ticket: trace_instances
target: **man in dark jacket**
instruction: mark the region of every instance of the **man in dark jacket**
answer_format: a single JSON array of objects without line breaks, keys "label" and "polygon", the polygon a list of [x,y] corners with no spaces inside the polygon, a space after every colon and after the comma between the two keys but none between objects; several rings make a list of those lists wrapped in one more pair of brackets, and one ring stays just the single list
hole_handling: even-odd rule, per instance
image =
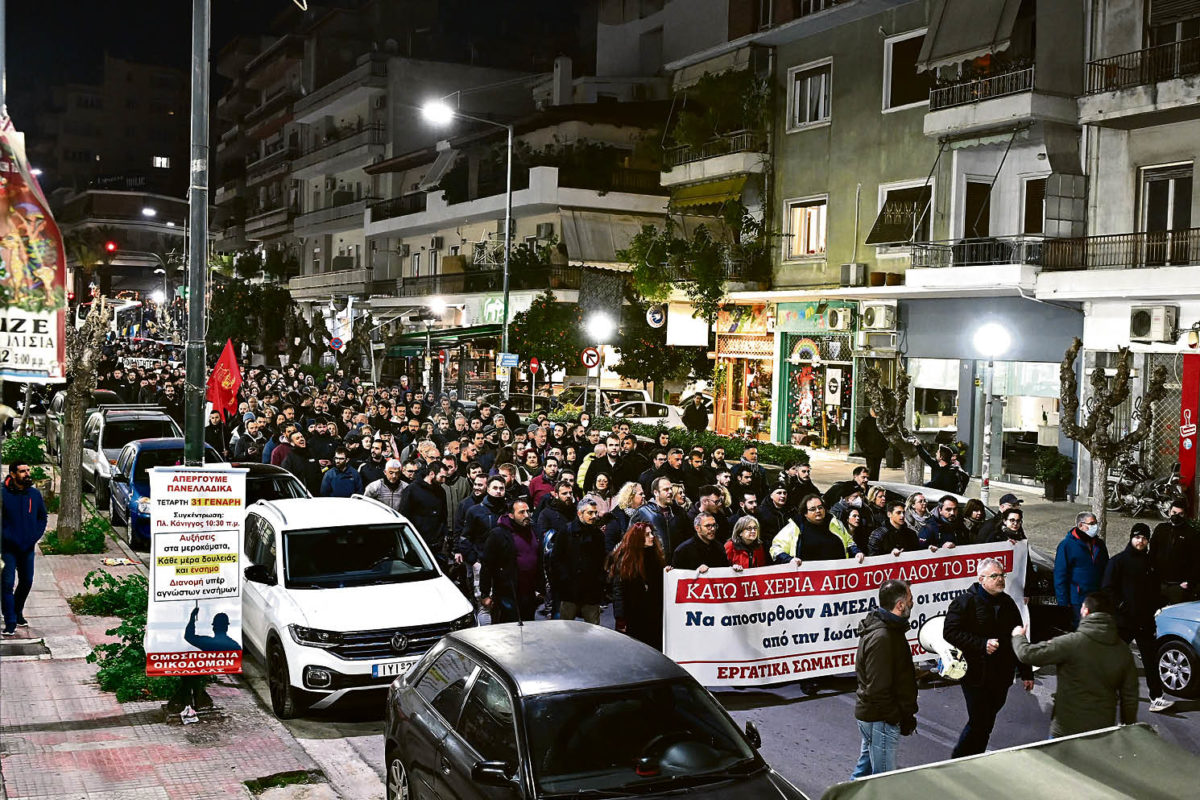
[{"label": "man in dark jacket", "polygon": [[454,516],[453,533],[456,540],[464,536],[464,527],[466,523],[466,515],[470,508],[482,502],[487,495],[487,488],[488,478],[482,474],[478,474],[472,480],[471,492],[460,502]]},{"label": "man in dark jacket", "polygon": [[637,479],[642,486],[647,497],[652,496],[652,485],[655,479],[662,476],[667,460],[667,454],[665,450],[659,449],[652,454],[650,466],[640,473]]},{"label": "man in dark jacket", "polygon": [[755,515],[760,524],[760,541],[765,551],[769,552],[772,543],[776,535],[787,523],[789,518],[786,512],[788,501],[788,493],[786,489],[777,485],[771,492],[766,501],[760,504]]},{"label": "man in dark jacket", "polygon": [[383,478],[385,466],[387,460],[384,454],[384,444],[381,440],[371,442],[369,455],[358,468],[365,487],[376,481]]},{"label": "man in dark jacket", "polygon": [[899,738],[913,733],[916,728],[917,688],[914,664],[906,636],[914,598],[906,582],[888,579],[879,589],[879,607],[871,611],[859,625],[856,664],[857,690],[855,712],[861,738],[860,756],[852,774],[853,779],[895,770]]},{"label": "man in dark jacket", "polygon": [[628,482],[639,482],[639,477],[643,472],[651,467],[651,461],[639,451],[636,437],[628,435],[622,438],[620,443],[621,453],[617,468],[613,476],[613,487],[618,490]]},{"label": "man in dark jacket", "polygon": [[905,552],[914,552],[922,548],[915,532],[908,528],[904,521],[905,503],[897,500],[889,502],[886,508],[886,517],[884,523],[869,536],[867,555],[872,556],[891,554],[896,557]]},{"label": "man in dark jacket", "polygon": [[869,473],[869,480],[878,482],[880,466],[887,449],[887,441],[879,429],[876,420],[876,414],[874,409],[870,409],[869,414],[862,418],[856,430],[856,445],[859,451],[863,453]]},{"label": "man in dark jacket", "polygon": [[323,475],[319,462],[309,450],[303,433],[297,431],[292,434],[290,444],[290,450],[279,466],[290,472],[302,482],[313,496],[320,496]]},{"label": "man in dark jacket", "polygon": [[398,510],[414,525],[434,554],[443,554],[447,529],[446,524],[446,500],[443,486],[446,470],[446,465],[438,461],[430,464],[420,478],[412,481],[402,492]]},{"label": "man in dark jacket", "polygon": [[333,497],[348,498],[363,491],[363,483],[360,475],[349,463],[348,453],[342,448],[338,448],[335,452],[332,467],[326,471],[322,479],[321,492],[321,497]]},{"label": "man in dark jacket", "polygon": [[606,552],[603,529],[598,525],[599,511],[594,500],[586,498],[577,504],[577,519],[557,535],[550,570],[553,594],[558,601],[561,619],[572,620],[581,615],[587,623],[598,625],[600,618],[600,606],[604,598]]},{"label": "man in dark jacket", "polygon": [[1020,511],[1020,506],[1023,501],[1011,493],[1006,493],[1000,498],[999,513],[984,522],[975,543],[992,543],[1002,541],[1009,537],[1001,530],[1004,526],[1006,514],[1011,508]]},{"label": "man in dark jacket", "polygon": [[692,396],[692,403],[685,408],[682,415],[682,422],[689,431],[698,432],[707,430],[709,422],[709,415],[704,406],[704,399],[701,394],[697,393]]},{"label": "man in dark jacket", "polygon": [[528,500],[519,499],[513,502],[509,514],[502,516],[485,541],[481,558],[480,591],[483,606],[489,610],[493,624],[534,619],[537,592],[542,588],[541,540],[534,533]]},{"label": "man in dark jacket", "polygon": [[1013,598],[1005,592],[1005,570],[999,561],[989,558],[979,562],[976,582],[951,602],[946,618],[943,635],[947,642],[961,650],[967,663],[967,671],[961,682],[967,708],[968,720],[951,755],[952,759],[985,752],[998,713],[1004,705],[1015,674],[1019,674],[1026,692],[1033,689],[1032,668],[1017,661],[1011,642],[1011,630],[1024,624],[1020,612]]},{"label": "man in dark jacket", "polygon": [[1111,558],[1104,573],[1103,588],[1114,602],[1119,636],[1126,642],[1136,641],[1144,665],[1151,712],[1166,711],[1174,702],[1164,697],[1162,684],[1158,669],[1155,616],[1159,598],[1159,580],[1149,555],[1150,529],[1145,523],[1136,523],[1131,529],[1130,540],[1125,549]]},{"label": "man in dark jacket", "polygon": [[794,461],[787,464],[778,477],[778,485],[787,490],[788,494],[786,512],[789,517],[795,514],[801,500],[811,494],[821,495],[820,491],[811,480],[811,464]]},{"label": "man in dark jacket", "polygon": [[1186,518],[1186,503],[1181,500],[1171,504],[1169,520],[1157,525],[1150,540],[1150,554],[1160,585],[1161,594],[1165,604],[1174,604],[1197,599],[1200,595],[1200,534],[1191,529]]},{"label": "man in dark jacket", "polygon": [[823,501],[826,507],[831,509],[839,501],[854,491],[859,491],[865,496],[869,486],[870,474],[868,469],[863,466],[853,468],[851,480],[837,482],[830,487],[823,496]]},{"label": "man in dark jacket", "polygon": [[702,574],[712,567],[727,567],[729,563],[724,546],[717,538],[717,521],[713,515],[705,512],[701,512],[696,515],[694,522],[695,535],[677,547],[672,554],[672,567],[678,569],[695,570]]},{"label": "man in dark jacket", "polygon": [[947,445],[938,445],[936,457],[932,456],[922,447],[918,446],[918,455],[931,469],[931,479],[924,486],[947,492],[963,493],[969,481],[969,475],[957,464],[955,452]]},{"label": "man in dark jacket", "polygon": [[958,502],[956,498],[950,495],[945,495],[939,499],[938,506],[930,515],[925,526],[918,532],[918,538],[922,546],[938,549],[943,548],[953,548],[963,533],[961,523],[958,517]]},{"label": "man in dark jacket", "polygon": [[468,508],[464,518],[460,537],[455,546],[455,554],[462,554],[465,561],[473,564],[478,562],[483,544],[487,536],[508,508],[508,504],[505,498],[506,483],[502,475],[491,476],[487,483],[487,493],[481,502]]},{"label": "man in dark jacket", "polygon": [[32,467],[23,460],[15,459],[9,465],[9,473],[3,484],[2,525],[0,532],[0,558],[2,562],[0,573],[0,606],[3,616],[3,636],[13,636],[17,626],[24,627],[28,624],[23,616],[24,605],[32,587],[36,546],[45,531],[48,515],[41,493],[33,486]]},{"label": "man in dark jacket", "polygon": [[1076,526],[1070,530],[1058,546],[1054,562],[1054,580],[1057,603],[1061,606],[1070,606],[1073,610],[1075,627],[1081,619],[1081,608],[1083,600],[1088,594],[1099,590],[1108,561],[1108,552],[1104,541],[1099,538],[1099,528],[1096,517],[1091,511],[1078,513]]}]

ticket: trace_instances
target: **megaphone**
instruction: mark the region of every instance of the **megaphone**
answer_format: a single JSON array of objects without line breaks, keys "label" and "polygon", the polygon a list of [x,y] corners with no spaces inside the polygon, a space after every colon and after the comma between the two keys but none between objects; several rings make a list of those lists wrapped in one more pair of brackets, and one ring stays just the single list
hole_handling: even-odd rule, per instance
[{"label": "megaphone", "polygon": [[967,664],[961,651],[946,641],[943,634],[946,616],[942,614],[928,619],[923,623],[918,632],[918,642],[928,652],[935,654],[939,657],[935,672],[944,677],[953,680],[961,680],[966,674]]}]

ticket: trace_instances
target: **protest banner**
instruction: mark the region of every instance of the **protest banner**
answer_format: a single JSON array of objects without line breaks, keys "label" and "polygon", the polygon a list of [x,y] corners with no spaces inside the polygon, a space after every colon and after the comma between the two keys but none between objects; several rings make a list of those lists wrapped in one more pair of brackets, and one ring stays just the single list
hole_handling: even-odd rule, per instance
[{"label": "protest banner", "polygon": [[217,469],[198,467],[157,468],[151,472],[151,551],[150,588],[145,645],[147,676],[178,676],[240,673],[242,660],[240,555],[245,508],[245,469]]},{"label": "protest banner", "polygon": [[917,643],[917,633],[924,620],[945,613],[952,599],[975,582],[978,562],[988,557],[999,560],[1009,576],[1005,590],[1015,599],[1027,625],[1028,612],[1023,600],[1028,543],[1001,543],[873,557],[860,564],[854,559],[787,565],[736,572],[729,568],[713,569],[702,575],[693,571],[671,570],[664,581],[664,652],[706,686],[740,686],[772,684],[854,671],[860,621],[878,605],[878,590],[886,580],[899,579],[910,583],[914,599],[908,636],[914,660],[935,659]]}]

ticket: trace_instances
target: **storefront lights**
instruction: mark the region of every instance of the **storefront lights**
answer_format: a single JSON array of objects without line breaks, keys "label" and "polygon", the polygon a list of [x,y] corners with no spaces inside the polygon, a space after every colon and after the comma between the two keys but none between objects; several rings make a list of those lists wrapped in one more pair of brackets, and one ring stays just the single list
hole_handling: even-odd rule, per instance
[{"label": "storefront lights", "polygon": [[993,322],[982,325],[976,332],[973,339],[974,347],[979,354],[989,359],[993,359],[1007,352],[1011,344],[1011,337],[1006,328],[999,324]]}]

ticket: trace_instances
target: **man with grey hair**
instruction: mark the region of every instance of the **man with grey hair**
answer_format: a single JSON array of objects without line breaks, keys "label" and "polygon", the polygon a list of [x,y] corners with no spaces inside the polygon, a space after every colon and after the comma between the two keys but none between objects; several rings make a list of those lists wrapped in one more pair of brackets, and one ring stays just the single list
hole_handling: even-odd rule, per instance
[{"label": "man with grey hair", "polygon": [[366,497],[376,500],[398,511],[401,503],[401,496],[406,484],[402,479],[402,463],[397,459],[391,459],[386,462],[384,470],[384,477],[369,484],[363,492]]},{"label": "man with grey hair", "polygon": [[961,683],[969,717],[952,752],[952,759],[985,752],[998,714],[1004,705],[1015,674],[1019,674],[1026,692],[1033,689],[1033,673],[1031,667],[1018,661],[1012,647],[1010,630],[1023,624],[1021,613],[1013,598],[1005,592],[1006,572],[1000,560],[989,558],[979,561],[976,582],[952,601],[946,616],[943,634],[946,641],[963,651],[968,667]]},{"label": "man with grey hair", "polygon": [[1082,603],[1087,594],[1101,590],[1103,577],[1109,557],[1105,543],[1099,536],[1100,531],[1095,514],[1091,510],[1078,513],[1075,527],[1070,530],[1058,546],[1054,562],[1054,583],[1058,605],[1072,607],[1075,627],[1079,625]]},{"label": "man with grey hair", "polygon": [[605,584],[605,562],[607,554],[603,529],[598,523],[599,509],[595,499],[585,498],[576,505],[576,520],[556,536],[550,572],[552,594],[558,599],[561,619],[572,620],[581,615],[586,622],[598,625]]}]

